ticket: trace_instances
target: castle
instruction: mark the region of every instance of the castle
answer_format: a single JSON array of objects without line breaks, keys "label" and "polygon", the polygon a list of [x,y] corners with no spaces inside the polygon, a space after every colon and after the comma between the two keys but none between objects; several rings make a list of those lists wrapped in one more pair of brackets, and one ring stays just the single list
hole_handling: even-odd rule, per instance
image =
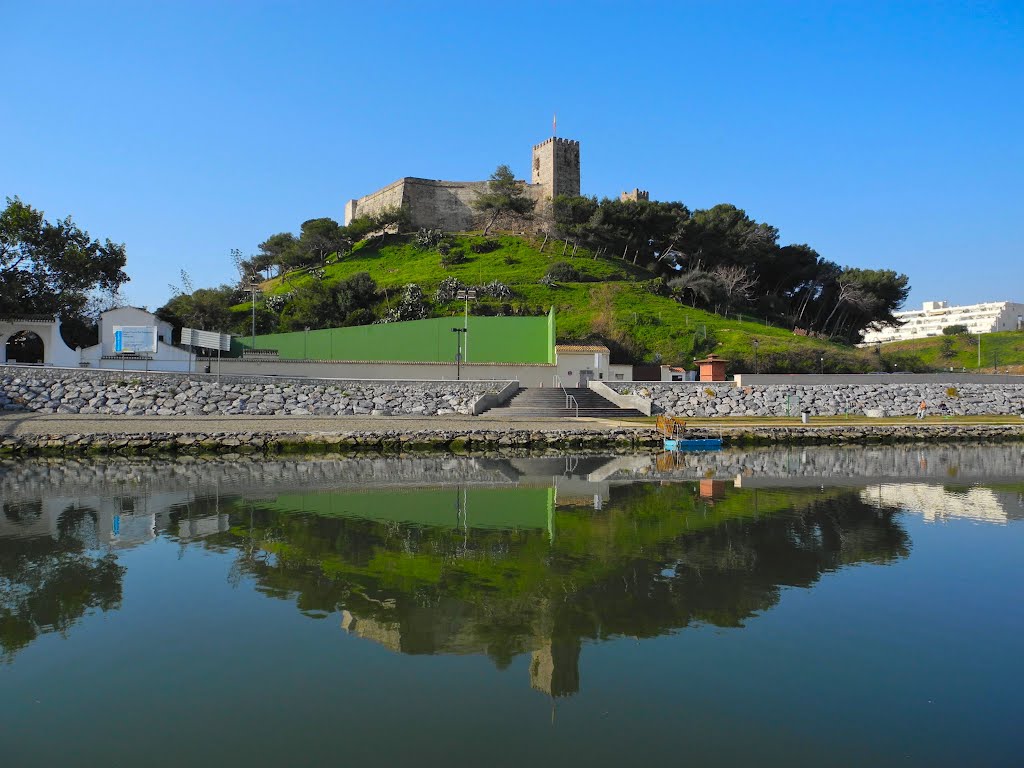
[{"label": "castle", "polygon": [[[349,200],[345,206],[345,225],[358,217],[368,217],[388,208],[403,207],[408,211],[410,224],[413,228],[440,229],[446,231],[464,231],[481,227],[480,214],[471,205],[478,196],[487,192],[489,181],[474,181],[464,182],[405,177],[356,200]],[[580,146],[578,141],[556,137],[552,137],[532,147],[531,183],[521,182],[526,193],[537,202],[541,220],[546,206],[557,195],[576,196],[581,195]]]}]

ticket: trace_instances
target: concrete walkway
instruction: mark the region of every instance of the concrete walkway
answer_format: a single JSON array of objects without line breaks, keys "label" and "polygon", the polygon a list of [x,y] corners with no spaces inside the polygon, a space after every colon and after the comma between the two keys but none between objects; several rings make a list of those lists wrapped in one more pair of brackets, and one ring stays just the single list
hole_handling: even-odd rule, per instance
[{"label": "concrete walkway", "polygon": [[653,427],[634,422],[597,419],[528,418],[524,419],[453,415],[444,417],[382,416],[371,417],[361,416],[320,417],[316,416],[184,416],[168,417],[16,413],[0,413],[0,435],[6,435],[133,434],[163,433],[184,434],[231,432],[330,433],[361,431],[477,430],[498,432],[508,430],[550,431],[573,430],[601,432],[625,428],[649,433]]}]

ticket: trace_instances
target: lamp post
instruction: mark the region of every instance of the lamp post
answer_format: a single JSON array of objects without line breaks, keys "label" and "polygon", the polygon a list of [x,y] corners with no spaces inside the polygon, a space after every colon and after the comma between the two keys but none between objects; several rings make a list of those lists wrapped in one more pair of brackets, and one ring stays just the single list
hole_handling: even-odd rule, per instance
[{"label": "lamp post", "polygon": [[758,362],[758,354],[759,342],[756,338],[752,342],[753,347],[754,361],[754,371],[755,375],[759,373]]},{"label": "lamp post", "polygon": [[824,357],[822,356],[821,355],[819,359],[820,363],[820,371],[823,376],[824,370]]},{"label": "lamp post", "polygon": [[310,329],[309,326],[305,326],[304,331],[304,359],[308,361],[308,333]]},{"label": "lamp post", "polygon": [[476,300],[477,294],[476,289],[469,289],[467,290],[459,290],[456,295],[456,299],[465,301],[464,318],[464,323],[463,332],[467,334],[463,346],[463,351],[468,363],[468,305],[470,300]]},{"label": "lamp post", "polygon": [[246,291],[252,292],[252,349],[255,349],[256,323],[256,297],[260,290],[259,284],[254,275]]},{"label": "lamp post", "polygon": [[453,327],[451,331],[456,334],[457,348],[456,352],[457,374],[457,380],[461,379],[462,340],[462,335],[468,333],[466,328]]}]

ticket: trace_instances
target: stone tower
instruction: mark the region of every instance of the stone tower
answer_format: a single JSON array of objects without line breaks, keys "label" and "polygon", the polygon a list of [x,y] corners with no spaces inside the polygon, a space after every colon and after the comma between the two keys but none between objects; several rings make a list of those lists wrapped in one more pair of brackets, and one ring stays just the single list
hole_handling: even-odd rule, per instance
[{"label": "stone tower", "polygon": [[579,196],[581,190],[580,175],[580,145],[578,141],[553,137],[533,147],[532,158],[532,173],[531,184],[544,186],[546,196],[553,198],[559,195]]}]

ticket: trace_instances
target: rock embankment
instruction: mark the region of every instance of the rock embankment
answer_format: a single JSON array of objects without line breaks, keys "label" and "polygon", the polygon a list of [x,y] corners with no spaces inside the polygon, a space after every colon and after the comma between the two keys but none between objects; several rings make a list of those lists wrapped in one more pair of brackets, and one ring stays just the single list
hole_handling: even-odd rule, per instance
[{"label": "rock embankment", "polygon": [[659,383],[609,384],[620,394],[636,395],[650,399],[655,411],[683,417],[755,416],[795,416],[804,411],[813,416],[832,416],[850,414],[881,416],[902,416],[914,414],[922,400],[926,402],[930,413],[946,413],[950,415],[1010,415],[1024,413],[1024,384],[944,384],[940,383],[813,385],[758,385],[737,387],[730,383]]},{"label": "rock embankment", "polygon": [[0,408],[44,413],[134,416],[310,415],[331,416],[358,415],[408,415],[439,416],[474,413],[474,406],[482,396],[500,391],[508,382],[413,382],[324,380],[308,382],[226,381],[170,375],[126,373],[120,376],[103,373],[14,369],[0,369]]},{"label": "rock embankment", "polygon": [[[296,433],[290,432],[143,433],[51,434],[12,435],[0,438],[0,456],[43,455],[133,455],[232,454],[349,453],[372,452],[395,454],[434,451],[466,452],[574,450],[660,450],[663,439],[651,429],[619,428],[600,431],[589,429],[525,430],[511,427],[504,430],[456,430],[434,429]],[[687,432],[693,438],[720,437],[725,445],[767,445],[878,444],[1024,440],[1024,425],[930,425],[915,426],[901,425],[806,427],[759,427],[695,428]]]}]

